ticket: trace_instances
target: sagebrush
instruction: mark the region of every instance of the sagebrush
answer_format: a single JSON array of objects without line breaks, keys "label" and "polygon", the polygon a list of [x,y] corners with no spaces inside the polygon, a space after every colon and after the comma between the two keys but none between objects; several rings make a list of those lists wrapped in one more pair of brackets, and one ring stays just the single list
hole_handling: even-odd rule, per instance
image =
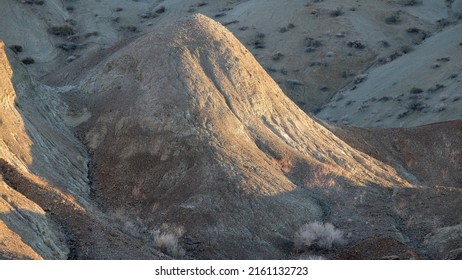
[{"label": "sagebrush", "polygon": [[295,234],[294,239],[294,243],[295,249],[299,251],[303,251],[310,248],[323,249],[330,249],[334,246],[340,245],[344,243],[343,235],[343,231],[336,229],[334,225],[330,223],[323,223],[316,221],[301,226],[299,230]]},{"label": "sagebrush", "polygon": [[181,247],[178,242],[178,238],[175,234],[171,233],[162,233],[158,231],[154,233],[154,240],[156,248],[160,251],[171,256],[175,257],[179,257],[184,256],[185,252]]}]

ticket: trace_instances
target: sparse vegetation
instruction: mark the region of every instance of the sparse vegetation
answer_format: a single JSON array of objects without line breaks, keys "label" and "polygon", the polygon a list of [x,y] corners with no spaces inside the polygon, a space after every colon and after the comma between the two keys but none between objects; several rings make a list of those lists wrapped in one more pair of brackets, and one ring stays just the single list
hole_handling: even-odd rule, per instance
[{"label": "sparse vegetation", "polygon": [[265,34],[260,32],[256,34],[255,37],[253,44],[255,48],[256,49],[260,49],[265,48],[264,42],[263,39],[265,38]]},{"label": "sparse vegetation", "polygon": [[441,57],[443,58],[438,58],[437,61],[440,62],[449,62],[450,61],[450,57]]},{"label": "sparse vegetation", "polygon": [[64,37],[72,35],[76,34],[75,33],[75,31],[73,27],[66,23],[67,24],[51,26],[48,30],[49,33],[56,36]]},{"label": "sparse vegetation", "polygon": [[121,29],[125,31],[132,32],[134,33],[138,31],[138,28],[134,25],[129,24],[129,25],[122,26]]},{"label": "sparse vegetation", "polygon": [[358,40],[354,40],[356,41],[351,41],[347,42],[347,46],[351,48],[360,49],[360,50],[365,48],[367,46],[360,41]]},{"label": "sparse vegetation", "polygon": [[361,75],[357,75],[354,79],[355,80],[353,80],[355,84],[359,84],[366,80],[367,78],[367,74],[359,74]]},{"label": "sparse vegetation", "polygon": [[160,231],[156,231],[152,234],[154,235],[154,240],[156,248],[160,251],[173,257],[180,257],[184,256],[185,252],[178,243],[178,238],[175,234],[171,233],[161,233]]},{"label": "sparse vegetation", "polygon": [[391,46],[390,45],[388,41],[383,40],[381,41],[380,42],[382,46],[383,47],[387,48]]},{"label": "sparse vegetation", "polygon": [[18,53],[19,53],[23,51],[23,47],[20,45],[11,45],[7,47],[13,51],[13,52],[17,54]]},{"label": "sparse vegetation", "polygon": [[227,15],[228,14],[223,12],[221,13],[215,14],[215,16],[213,17],[218,18],[223,17]]},{"label": "sparse vegetation", "polygon": [[400,51],[404,54],[410,53],[410,52],[414,50],[413,47],[412,47],[408,45],[404,45],[400,47]]},{"label": "sparse vegetation", "polygon": [[26,57],[21,60],[23,64],[27,65],[34,64],[35,62],[35,60],[31,57]]},{"label": "sparse vegetation", "polygon": [[422,3],[420,2],[422,1],[416,0],[401,0],[398,2],[400,5],[407,6],[414,6]]},{"label": "sparse vegetation", "polygon": [[388,24],[397,24],[401,22],[401,20],[399,12],[396,12],[391,15],[385,18],[385,22]]},{"label": "sparse vegetation", "polygon": [[277,53],[273,54],[271,58],[273,59],[271,60],[277,61],[284,57],[284,55],[280,52],[275,52]]},{"label": "sparse vegetation", "polygon": [[279,30],[279,32],[284,33],[290,30],[291,29],[295,28],[295,25],[293,23],[289,23],[287,26],[283,27],[282,26]]},{"label": "sparse vegetation", "polygon": [[433,111],[435,113],[437,113],[442,112],[446,110],[446,105],[443,103],[441,103],[437,105],[436,106]]},{"label": "sparse vegetation", "polygon": [[23,4],[27,4],[31,5],[33,4],[38,5],[42,6],[40,5],[44,5],[45,1],[43,0],[22,0],[20,2]]},{"label": "sparse vegetation", "polygon": [[307,224],[303,225],[295,234],[294,239],[294,246],[297,251],[304,251],[311,248],[320,249],[330,249],[334,246],[340,245],[344,243],[343,237],[343,233],[330,223],[322,223],[317,221]]},{"label": "sparse vegetation", "polygon": [[427,92],[432,93],[434,93],[440,91],[440,90],[445,88],[445,86],[441,84],[436,84],[436,85],[428,89]]},{"label": "sparse vegetation", "polygon": [[426,106],[422,102],[415,100],[408,104],[407,103],[406,109],[408,109],[410,111],[422,111]]},{"label": "sparse vegetation", "polygon": [[344,14],[344,12],[342,8],[340,7],[337,8],[329,13],[330,16],[333,17],[338,17]]},{"label": "sparse vegetation", "polygon": [[421,30],[419,28],[415,27],[411,27],[406,30],[407,33],[412,33],[410,34],[415,33],[419,33]]},{"label": "sparse vegetation", "polygon": [[225,22],[224,21],[223,26],[227,26],[232,24],[236,24],[240,22],[237,20],[230,20],[232,21]]},{"label": "sparse vegetation", "polygon": [[423,92],[424,91],[420,88],[415,87],[411,88],[410,93],[413,94],[419,94]]},{"label": "sparse vegetation", "polygon": [[435,63],[431,66],[434,70],[435,69],[442,67],[441,66],[441,64],[437,62]]},{"label": "sparse vegetation", "polygon": [[61,43],[63,44],[59,44],[57,47],[67,52],[76,50],[77,49],[85,48],[84,47],[84,45],[80,45],[73,43]]},{"label": "sparse vegetation", "polygon": [[310,37],[306,37],[305,40],[306,47],[305,52],[313,52],[315,51],[322,46],[322,42],[320,40],[316,40],[316,39]]},{"label": "sparse vegetation", "polygon": [[158,14],[160,14],[165,12],[166,10],[165,6],[161,6],[157,8],[156,7],[155,12]]}]

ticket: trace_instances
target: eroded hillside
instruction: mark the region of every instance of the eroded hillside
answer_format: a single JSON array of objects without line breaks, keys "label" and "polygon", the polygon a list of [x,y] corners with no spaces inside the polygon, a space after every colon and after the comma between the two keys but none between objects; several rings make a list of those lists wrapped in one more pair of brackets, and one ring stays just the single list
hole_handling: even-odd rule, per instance
[{"label": "eroded hillside", "polygon": [[[417,45],[415,56],[458,28],[457,1],[441,6],[424,1],[418,5],[406,5],[401,1],[347,2],[339,10],[338,1],[321,2],[290,1],[282,7],[281,1],[238,1],[193,3],[188,7],[173,1],[138,1],[129,6],[125,1],[49,1],[41,5],[16,2],[8,7],[15,20],[28,16],[36,18],[36,32],[43,32],[45,42],[32,52],[27,37],[11,37],[11,30],[3,31],[9,42],[0,48],[1,69],[0,154],[1,193],[0,254],[2,258],[154,259],[162,258],[233,259],[289,259],[321,255],[326,258],[460,258],[461,241],[460,126],[459,122],[407,129],[361,129],[321,124],[303,111],[324,103],[339,89],[359,77],[340,74],[344,66],[357,74],[373,65],[377,54],[383,55],[407,40]],[[343,242],[327,249],[317,247],[299,248],[294,237],[303,225],[315,221],[331,223],[343,233]],[[408,37],[407,33],[395,36],[408,25],[418,25],[424,30],[439,33],[429,38]],[[385,25],[365,24],[365,20],[385,20],[391,7],[400,7],[399,22]],[[414,57],[410,53],[370,71],[377,71]],[[310,61],[320,62],[301,74],[297,69]],[[346,30],[324,31],[324,24],[341,25]],[[54,28],[62,18],[62,28],[72,33],[61,36]],[[435,26],[434,21],[441,16],[448,21],[449,27]],[[270,64],[280,64],[291,71],[272,71]],[[219,20],[222,24],[202,15],[182,16],[201,11]],[[372,73],[356,87],[366,86],[374,77]],[[289,56],[280,50],[288,46],[295,46]],[[36,63],[27,64],[26,55],[37,57]],[[24,49],[11,45],[11,38],[16,38]],[[445,62],[455,70],[458,64],[451,59]],[[57,18],[45,21],[47,11]],[[386,39],[391,49],[379,43]],[[428,13],[429,7],[442,13]],[[300,33],[311,37],[300,39]],[[287,90],[289,99],[279,86]]]}]

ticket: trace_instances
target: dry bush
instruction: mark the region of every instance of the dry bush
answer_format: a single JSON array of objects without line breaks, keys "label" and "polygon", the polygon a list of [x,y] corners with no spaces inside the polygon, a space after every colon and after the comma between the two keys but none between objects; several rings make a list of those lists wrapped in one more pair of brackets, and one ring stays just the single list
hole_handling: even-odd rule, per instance
[{"label": "dry bush", "polygon": [[21,60],[23,64],[28,65],[36,63],[34,62],[36,61],[32,58],[30,57],[26,57]]},{"label": "dry bush", "polygon": [[75,30],[69,25],[67,23],[62,25],[51,26],[48,30],[49,33],[56,36],[65,37],[76,34],[75,33]]},{"label": "dry bush", "polygon": [[413,6],[417,5],[422,4],[421,1],[417,0],[401,0],[397,2],[399,3],[399,4],[403,6]]},{"label": "dry bush", "polygon": [[171,233],[161,233],[160,231],[156,231],[152,234],[154,235],[154,240],[156,248],[160,251],[171,256],[175,257],[179,257],[184,256],[185,252],[178,243],[178,238],[175,234]]},{"label": "dry bush", "polygon": [[339,7],[337,8],[329,13],[331,17],[338,17],[343,15],[344,13],[343,9]]},{"label": "dry bush", "polygon": [[299,260],[326,260],[326,258],[322,256],[318,255],[307,255],[305,256],[301,256]]},{"label": "dry bush", "polygon": [[324,224],[318,221],[303,225],[295,234],[294,239],[294,243],[295,249],[299,251],[303,251],[310,247],[314,247],[320,249],[330,249],[334,246],[343,244],[343,232],[337,229],[330,223],[326,223]]}]

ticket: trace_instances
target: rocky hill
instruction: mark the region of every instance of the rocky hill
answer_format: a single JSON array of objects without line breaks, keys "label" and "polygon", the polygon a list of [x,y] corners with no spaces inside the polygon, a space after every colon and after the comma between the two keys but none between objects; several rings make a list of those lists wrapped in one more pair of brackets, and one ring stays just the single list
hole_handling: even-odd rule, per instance
[{"label": "rocky hill", "polygon": [[[108,47],[100,50],[90,43],[69,53],[80,58],[65,62],[62,50],[34,64],[26,64],[18,47],[1,45],[0,177],[1,187],[0,257],[5,258],[153,259],[162,258],[227,259],[293,259],[321,255],[326,258],[379,259],[402,258],[460,258],[461,225],[461,127],[458,121],[404,129],[368,129],[338,126],[315,119],[307,114],[282,91],[261,58],[259,44],[247,45],[244,36],[238,40],[227,28],[239,23],[221,24],[199,13],[172,23],[173,18],[183,16],[173,0],[150,7],[150,15],[136,14],[131,18],[153,23],[155,31],[144,30],[137,33],[120,29],[113,38],[93,34],[86,39],[107,40]],[[89,15],[76,13],[79,8],[90,7],[86,0],[78,1],[82,6],[58,5],[51,0],[42,4],[15,3],[10,9],[44,9],[51,5],[77,17]],[[234,13],[244,15],[262,5],[261,1],[233,1],[218,19],[226,19]],[[327,244],[315,239],[313,247],[305,230],[318,224],[325,223],[322,233],[335,239]],[[113,13],[129,12],[125,1],[107,1],[95,5],[102,13],[109,4]],[[61,37],[51,34],[51,40],[66,40],[84,30],[82,25],[66,23],[75,33]],[[190,6],[187,13],[202,9],[213,12],[221,3]],[[425,17],[427,2],[412,7],[392,1]],[[357,50],[359,57],[374,56],[374,50]],[[313,3],[303,8],[326,7],[334,3]],[[371,75],[357,86],[358,90],[374,79]],[[289,79],[297,87],[305,83],[297,79]],[[148,1],[138,1],[133,6],[148,5]],[[458,25],[440,32],[455,32]],[[434,43],[430,38],[418,48]],[[456,62],[444,61],[456,70]],[[364,61],[356,65],[361,69],[367,65]],[[299,1],[290,1],[289,5],[300,5]],[[281,19],[275,20],[271,24],[281,24]],[[393,62],[379,67],[392,67]],[[327,114],[327,107],[319,114]]]}]

